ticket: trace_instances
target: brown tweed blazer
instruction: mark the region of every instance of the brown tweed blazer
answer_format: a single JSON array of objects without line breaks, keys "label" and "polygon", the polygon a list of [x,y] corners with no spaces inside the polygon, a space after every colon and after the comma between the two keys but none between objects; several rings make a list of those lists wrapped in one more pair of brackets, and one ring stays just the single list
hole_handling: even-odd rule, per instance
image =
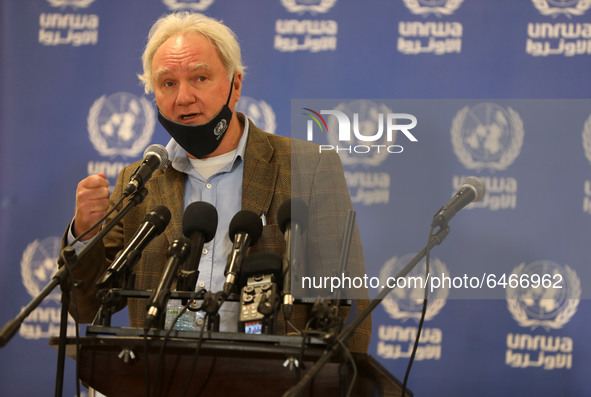
[{"label": "brown tweed blazer", "polygon": [[[282,256],[284,249],[284,237],[277,224],[277,212],[282,203],[291,197],[300,197],[307,203],[311,214],[307,231],[307,251],[315,257],[312,273],[319,274],[319,269],[334,269],[338,260],[346,213],[352,207],[339,157],[336,153],[319,154],[316,144],[265,133],[251,122],[244,162],[242,209],[259,213],[264,210],[267,215],[267,224],[260,239],[251,247],[249,252],[271,252]],[[81,323],[92,322],[100,306],[96,296],[95,282],[108,267],[119,250],[126,246],[143,221],[145,214],[159,205],[167,206],[171,212],[171,220],[166,230],[148,245],[134,269],[136,276],[135,288],[139,290],[152,290],[157,287],[165,266],[169,244],[182,235],[183,198],[186,175],[170,167],[156,170],[146,185],[149,193],[144,201],[132,209],[114,229],[93,250],[74,270],[74,279],[84,281],[83,287],[77,290],[78,318]],[[371,319],[367,319],[349,341],[352,351],[365,352],[368,348],[371,331]],[[142,327],[146,313],[146,300],[128,299],[129,314],[131,327]],[[358,275],[365,271],[359,234],[357,229],[354,234],[349,260]],[[137,166],[137,162],[122,170],[111,197],[111,204],[118,201],[124,188]],[[310,305],[296,305],[290,321],[299,329],[304,329],[309,315]],[[281,314],[277,323],[278,332],[284,334],[287,328]],[[358,311],[367,305],[367,299],[358,300]],[[341,309],[341,316],[346,317],[348,309]],[[364,290],[360,297],[368,298]]]}]

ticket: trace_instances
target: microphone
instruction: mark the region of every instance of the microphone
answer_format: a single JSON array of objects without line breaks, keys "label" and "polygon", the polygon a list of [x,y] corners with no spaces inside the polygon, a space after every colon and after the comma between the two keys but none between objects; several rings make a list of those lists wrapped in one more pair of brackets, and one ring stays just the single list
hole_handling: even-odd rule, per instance
[{"label": "microphone", "polygon": [[248,249],[251,245],[255,244],[262,233],[262,222],[258,215],[251,211],[243,210],[237,213],[230,222],[229,229],[229,236],[233,244],[232,250],[229,255],[224,274],[227,277],[223,287],[223,294],[228,297],[235,283]]},{"label": "microphone", "polygon": [[127,246],[120,252],[110,266],[96,283],[98,288],[105,288],[112,280],[120,275],[122,271],[133,266],[140,258],[143,250],[153,239],[164,231],[170,221],[171,214],[168,208],[164,206],[158,206],[145,215],[143,222],[138,229]]},{"label": "microphone", "polygon": [[168,154],[166,149],[162,145],[154,144],[149,146],[144,150],[143,161],[132,175],[128,184],[124,190],[123,195],[124,197],[128,196],[143,187],[150,178],[155,170],[165,166],[168,164]]},{"label": "microphone", "polygon": [[471,176],[464,179],[459,191],[451,198],[449,202],[442,207],[434,216],[431,226],[434,227],[438,226],[442,227],[447,224],[452,217],[459,211],[470,203],[480,201],[483,197],[485,193],[485,186],[483,181],[479,178]]},{"label": "microphone", "polygon": [[292,293],[291,282],[291,278],[292,268],[300,266],[298,252],[301,236],[306,228],[308,219],[308,210],[307,206],[303,200],[297,198],[293,198],[284,202],[279,208],[277,217],[280,229],[284,234],[285,242],[285,250],[283,258],[283,312],[286,320],[290,319],[294,301]]},{"label": "microphone", "polygon": [[281,288],[282,259],[275,254],[259,252],[249,256],[245,259],[240,277],[240,284],[241,288],[239,318],[238,327],[239,331],[249,334],[275,334],[276,313],[279,302],[278,292]]},{"label": "microphone", "polygon": [[165,306],[170,296],[172,284],[177,274],[178,267],[186,258],[191,250],[191,246],[190,241],[184,237],[173,241],[169,247],[168,254],[168,259],[165,271],[156,290],[152,294],[147,305],[147,314],[144,326],[145,331],[149,330],[154,322],[161,317],[161,313],[165,311]]},{"label": "microphone", "polygon": [[207,202],[199,201],[189,204],[184,213],[182,221],[182,230],[185,237],[189,238],[192,248],[187,260],[186,260],[181,268],[177,285],[177,291],[185,291],[194,292],[199,273],[198,268],[204,244],[212,240],[215,234],[218,222],[218,216],[217,211],[214,206]]}]

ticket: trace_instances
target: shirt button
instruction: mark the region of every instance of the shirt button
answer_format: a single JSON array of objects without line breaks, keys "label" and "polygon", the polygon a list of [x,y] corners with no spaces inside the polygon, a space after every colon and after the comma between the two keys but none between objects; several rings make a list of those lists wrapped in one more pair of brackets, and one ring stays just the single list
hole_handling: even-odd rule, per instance
[{"label": "shirt button", "polygon": [[199,287],[203,288],[204,286],[205,288],[205,284],[202,280],[200,283],[199,281]]},{"label": "shirt button", "polygon": [[212,186],[211,183],[207,183],[206,186],[207,189],[211,189]]},{"label": "shirt button", "polygon": [[206,255],[208,252],[209,251],[205,248],[203,248],[202,253],[204,255]]}]

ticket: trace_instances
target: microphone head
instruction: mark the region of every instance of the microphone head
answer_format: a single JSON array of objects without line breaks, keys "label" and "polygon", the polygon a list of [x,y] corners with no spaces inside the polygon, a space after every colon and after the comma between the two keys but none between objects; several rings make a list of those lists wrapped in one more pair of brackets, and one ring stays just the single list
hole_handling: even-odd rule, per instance
[{"label": "microphone head", "polygon": [[171,214],[168,208],[164,206],[158,206],[144,216],[144,222],[148,222],[154,225],[156,230],[158,234],[162,233],[166,228],[169,223],[171,218]]},{"label": "microphone head", "polygon": [[472,189],[475,193],[475,197],[474,202],[480,201],[483,197],[485,193],[485,185],[482,179],[474,176],[470,176],[465,178],[463,182],[461,188],[467,187]]},{"label": "microphone head", "polygon": [[212,204],[201,201],[197,201],[188,205],[183,215],[182,226],[183,236],[190,237],[193,233],[198,232],[203,234],[205,242],[211,241],[215,235],[218,222],[218,214],[216,209]]},{"label": "microphone head", "polygon": [[254,245],[262,233],[263,226],[260,217],[253,212],[248,210],[241,210],[232,219],[229,226],[229,237],[233,243],[237,233],[247,233],[251,240],[251,245]]},{"label": "microphone head", "polygon": [[306,228],[308,219],[308,209],[306,204],[301,198],[291,198],[283,203],[280,207],[277,214],[280,229],[284,234],[288,223],[294,223],[299,225],[303,232]]},{"label": "microphone head", "polygon": [[162,168],[168,164],[168,155],[167,151],[163,145],[157,144],[152,144],[145,149],[144,154],[144,159],[151,155],[157,157],[160,161],[159,165],[156,169]]}]

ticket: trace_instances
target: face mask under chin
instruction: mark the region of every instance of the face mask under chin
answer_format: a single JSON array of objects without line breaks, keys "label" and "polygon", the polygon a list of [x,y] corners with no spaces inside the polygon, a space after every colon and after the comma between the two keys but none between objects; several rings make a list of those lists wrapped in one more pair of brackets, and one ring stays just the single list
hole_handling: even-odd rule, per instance
[{"label": "face mask under chin", "polygon": [[200,125],[186,125],[175,122],[163,116],[158,108],[158,120],[171,136],[186,152],[199,159],[203,158],[214,151],[218,148],[226,133],[230,123],[233,113],[228,107],[232,92],[234,83],[234,77],[232,77],[229,94],[226,103],[218,113],[209,121]]},{"label": "face mask under chin", "polygon": [[176,142],[188,153],[197,158],[202,158],[213,152],[218,148],[226,133],[233,114],[226,104],[222,108],[216,116],[206,123],[199,125],[186,125],[175,122],[163,116],[158,109],[158,119],[161,124]]}]

